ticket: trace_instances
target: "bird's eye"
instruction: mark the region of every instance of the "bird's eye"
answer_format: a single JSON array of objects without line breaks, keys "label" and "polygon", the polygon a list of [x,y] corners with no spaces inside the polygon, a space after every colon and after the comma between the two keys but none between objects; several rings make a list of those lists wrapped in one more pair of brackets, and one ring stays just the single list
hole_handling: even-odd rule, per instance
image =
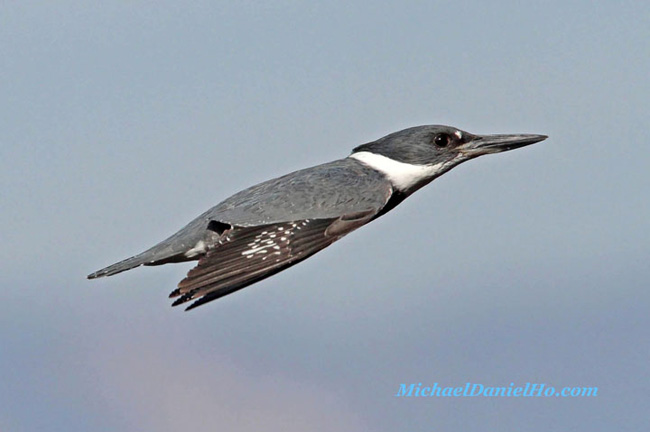
[{"label": "bird's eye", "polygon": [[433,140],[435,145],[442,148],[447,147],[451,140],[451,137],[447,134],[443,133],[435,135],[434,140]]}]

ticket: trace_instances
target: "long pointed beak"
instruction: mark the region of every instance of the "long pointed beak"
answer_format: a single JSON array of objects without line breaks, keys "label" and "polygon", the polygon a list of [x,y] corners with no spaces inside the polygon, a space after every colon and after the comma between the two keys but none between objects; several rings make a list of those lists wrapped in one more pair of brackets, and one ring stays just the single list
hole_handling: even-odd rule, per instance
[{"label": "long pointed beak", "polygon": [[472,139],[463,145],[461,151],[471,156],[475,156],[492,153],[496,153],[515,149],[533,144],[544,140],[548,137],[546,135],[528,134],[509,134],[507,135],[477,135]]}]

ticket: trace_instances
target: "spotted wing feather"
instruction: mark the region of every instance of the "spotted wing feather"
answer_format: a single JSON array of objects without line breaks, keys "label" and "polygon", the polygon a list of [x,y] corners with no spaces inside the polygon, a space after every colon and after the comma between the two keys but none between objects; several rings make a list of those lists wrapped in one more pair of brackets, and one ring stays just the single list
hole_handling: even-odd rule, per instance
[{"label": "spotted wing feather", "polygon": [[178,285],[178,289],[171,293],[169,297],[178,297],[173,307],[192,300],[196,300],[187,310],[229,294],[281,271],[301,261],[326,247],[352,230],[366,223],[376,212],[372,211],[349,217],[321,219],[310,219],[245,228],[237,227],[225,232],[221,240],[200,259],[198,263]]}]

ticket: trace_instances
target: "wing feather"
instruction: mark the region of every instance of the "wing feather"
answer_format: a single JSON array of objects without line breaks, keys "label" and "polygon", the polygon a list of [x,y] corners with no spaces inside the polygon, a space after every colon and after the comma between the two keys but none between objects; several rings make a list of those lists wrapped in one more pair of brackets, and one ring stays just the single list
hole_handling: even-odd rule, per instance
[{"label": "wing feather", "polygon": [[169,296],[178,297],[173,306],[196,300],[186,309],[188,310],[229,294],[281,271],[309,257],[355,229],[370,221],[377,213],[377,208],[341,216],[340,218],[309,219],[278,223],[254,227],[234,227],[223,234],[218,243],[205,254]]},{"label": "wing feather", "polygon": [[192,300],[201,299],[189,307],[188,310],[195,307],[228,294],[274,274],[323,249],[343,235],[326,235],[326,230],[336,219],[312,219],[246,228],[235,228],[222,239],[219,244],[208,252],[178,285],[178,289],[169,296],[179,298],[172,304],[175,306]]}]

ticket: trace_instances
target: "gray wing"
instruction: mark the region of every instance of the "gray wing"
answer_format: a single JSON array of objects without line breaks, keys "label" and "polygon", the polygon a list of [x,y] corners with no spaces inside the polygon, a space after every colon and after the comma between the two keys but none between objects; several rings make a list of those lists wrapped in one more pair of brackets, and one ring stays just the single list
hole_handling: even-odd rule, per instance
[{"label": "gray wing", "polygon": [[202,215],[205,220],[216,220],[238,226],[252,226],[297,220],[320,218],[335,218],[344,214],[380,208],[384,206],[393,192],[391,184],[383,175],[352,158],[346,158],[303,170],[297,171],[275,179],[264,182],[244,190],[225,200]]},{"label": "gray wing", "polygon": [[173,307],[196,299],[186,310],[191,309],[229,294],[275,274],[307,258],[331,244],[348,233],[370,221],[377,214],[376,209],[345,215],[338,218],[300,220],[253,227],[234,227],[224,232],[217,245],[210,249],[188,273],[187,277],[180,282],[177,289],[170,294],[170,298],[178,297]]},{"label": "gray wing", "polygon": [[[89,275],[89,279],[111,275],[143,265],[156,265],[198,259],[202,254],[198,252],[188,255],[201,241],[207,250],[218,245],[224,231],[232,226],[241,228],[317,219],[336,219],[345,215],[369,211],[376,214],[385,206],[392,194],[392,186],[384,176],[351,158],[347,158],[295,172],[259,184],[237,193],[201,215],[175,234],[145,252],[112,265]],[[216,223],[219,229],[209,229]]]}]

